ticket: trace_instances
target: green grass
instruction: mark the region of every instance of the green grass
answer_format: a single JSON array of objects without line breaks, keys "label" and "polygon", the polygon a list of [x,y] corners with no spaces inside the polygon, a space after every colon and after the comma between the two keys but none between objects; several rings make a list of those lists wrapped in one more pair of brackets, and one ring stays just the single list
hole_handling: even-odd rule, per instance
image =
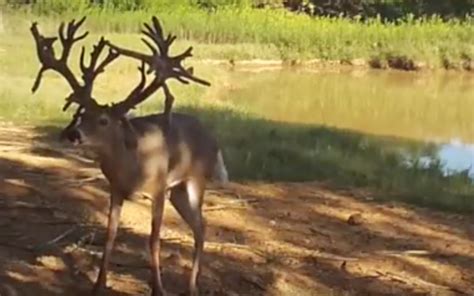
[{"label": "green grass", "polygon": [[183,107],[183,111],[195,114],[204,120],[216,133],[224,148],[224,154],[232,177],[238,180],[295,181],[311,181],[315,180],[328,181],[332,184],[349,188],[370,188],[375,190],[377,198],[381,200],[400,200],[414,204],[446,210],[466,212],[474,210],[474,185],[464,172],[447,177],[443,175],[440,162],[435,162],[426,168],[421,165],[407,166],[405,157],[399,152],[403,150],[415,160],[424,155],[436,159],[437,145],[404,140],[397,138],[372,136],[362,133],[316,125],[304,124],[293,124],[262,119],[260,116],[226,108],[208,107]]},{"label": "green grass", "polygon": [[284,10],[255,9],[243,7],[226,6],[214,12],[210,12],[188,5],[158,6],[148,10],[137,10],[129,11],[107,8],[100,8],[77,4],[60,8],[47,10],[41,6],[28,10],[22,9],[8,12],[4,18],[7,33],[15,34],[24,29],[25,25],[17,25],[36,18],[50,27],[56,26],[58,21],[85,15],[89,18],[87,26],[92,31],[99,34],[122,33],[134,34],[138,32],[141,23],[150,19],[151,15],[157,15],[163,22],[166,30],[177,34],[179,38],[202,44],[215,45],[215,50],[203,51],[198,57],[208,58],[244,59],[253,58],[271,58],[287,60],[298,60],[313,59],[350,61],[358,58],[370,61],[381,61],[372,65],[384,66],[389,59],[401,59],[424,62],[433,67],[467,67],[474,56],[474,27],[471,17],[464,21],[452,20],[446,22],[437,17],[426,19],[417,19],[409,18],[393,23],[385,23],[375,18],[364,23],[342,18],[311,17],[292,13]]}]

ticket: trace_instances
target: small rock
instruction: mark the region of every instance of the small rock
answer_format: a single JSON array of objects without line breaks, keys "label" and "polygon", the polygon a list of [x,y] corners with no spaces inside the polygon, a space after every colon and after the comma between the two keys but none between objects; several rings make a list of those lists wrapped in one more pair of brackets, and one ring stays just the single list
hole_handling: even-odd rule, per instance
[{"label": "small rock", "polygon": [[346,271],[347,271],[347,262],[345,261],[343,261],[340,267],[341,270]]},{"label": "small rock", "polygon": [[363,218],[361,214],[359,213],[354,214],[350,215],[348,219],[347,218],[347,223],[350,225],[354,226],[361,225],[363,222]]}]

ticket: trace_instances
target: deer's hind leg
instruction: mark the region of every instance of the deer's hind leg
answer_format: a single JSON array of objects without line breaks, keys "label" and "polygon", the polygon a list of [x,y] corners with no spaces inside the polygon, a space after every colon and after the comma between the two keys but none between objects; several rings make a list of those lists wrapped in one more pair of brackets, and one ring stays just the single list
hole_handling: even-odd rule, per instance
[{"label": "deer's hind leg", "polygon": [[161,247],[160,242],[160,232],[162,224],[163,217],[165,196],[165,192],[161,190],[156,193],[153,197],[152,216],[152,227],[149,244],[150,244],[151,260],[152,284],[152,296],[161,296],[166,295],[166,291],[164,290],[160,273],[160,251]]},{"label": "deer's hind leg", "polygon": [[197,280],[199,275],[200,267],[204,244],[205,226],[202,214],[202,206],[205,187],[205,183],[198,180],[190,180],[175,187],[171,191],[170,201],[179,214],[192,230],[194,238],[194,249],[192,270],[189,285],[189,291],[191,295],[198,295]]}]

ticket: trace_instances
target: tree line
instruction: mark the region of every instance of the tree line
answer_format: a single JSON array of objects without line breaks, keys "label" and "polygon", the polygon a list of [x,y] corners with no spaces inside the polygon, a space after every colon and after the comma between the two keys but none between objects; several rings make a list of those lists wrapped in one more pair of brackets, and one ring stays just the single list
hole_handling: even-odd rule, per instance
[{"label": "tree line", "polygon": [[288,0],[283,2],[288,9],[295,11],[303,11],[312,15],[327,16],[335,17],[339,16],[369,18],[380,16],[383,20],[394,20],[406,17],[410,15],[415,18],[426,17],[437,15],[445,19],[454,18],[464,18],[467,16],[473,16],[474,12],[474,0],[371,0],[367,1],[361,0],[312,0],[308,1],[298,0]]},{"label": "tree line", "polygon": [[9,4],[28,4],[32,5],[55,6],[56,2],[80,2],[84,5],[99,6],[122,10],[134,10],[156,8],[160,6],[183,5],[195,6],[210,10],[215,10],[222,7],[231,6],[263,8],[284,8],[295,12],[308,14],[313,16],[344,17],[363,19],[379,17],[383,20],[396,20],[409,16],[415,18],[428,17],[436,15],[444,19],[472,17],[474,14],[474,0],[5,0]]}]

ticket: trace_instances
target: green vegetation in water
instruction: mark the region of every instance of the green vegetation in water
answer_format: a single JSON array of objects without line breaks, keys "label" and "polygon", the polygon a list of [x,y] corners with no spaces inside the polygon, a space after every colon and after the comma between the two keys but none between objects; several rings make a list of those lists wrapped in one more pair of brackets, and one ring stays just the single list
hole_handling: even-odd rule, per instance
[{"label": "green vegetation in water", "polygon": [[235,60],[257,58],[270,59],[297,60],[320,59],[324,61],[341,61],[345,63],[358,63],[365,60],[371,67],[381,68],[390,67],[411,70],[428,65],[437,68],[462,68],[472,71],[474,52],[474,29],[472,18],[468,16],[463,20],[453,19],[446,21],[437,16],[416,19],[410,15],[395,22],[384,22],[379,18],[368,19],[363,22],[345,18],[313,17],[303,14],[298,14],[281,9],[257,9],[244,5],[237,6],[225,5],[212,12],[192,4],[188,1],[150,1],[138,6],[134,1],[105,1],[102,6],[90,5],[90,1],[38,1],[36,5],[24,7],[20,6],[6,11],[4,21],[7,37],[25,29],[26,25],[18,25],[28,20],[38,19],[44,23],[56,24],[59,19],[63,20],[83,15],[88,15],[88,28],[95,33],[119,33],[126,39],[128,34],[136,34],[142,22],[149,19],[151,15],[158,15],[168,30],[194,43],[207,44],[198,54],[198,58],[222,58]]}]

